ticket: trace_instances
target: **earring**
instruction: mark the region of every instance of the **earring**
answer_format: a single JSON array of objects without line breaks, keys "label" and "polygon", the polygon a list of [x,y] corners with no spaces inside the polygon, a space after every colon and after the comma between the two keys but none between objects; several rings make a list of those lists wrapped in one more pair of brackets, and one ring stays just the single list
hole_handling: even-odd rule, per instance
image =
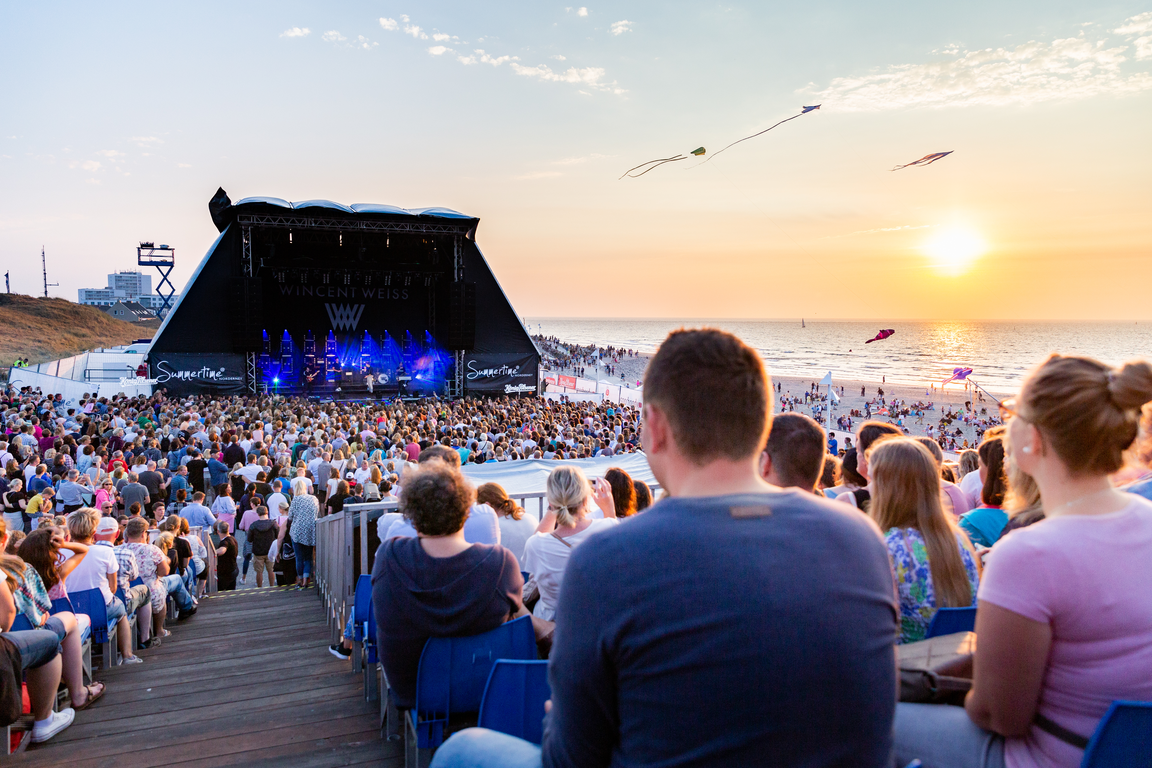
[{"label": "earring", "polygon": [[1032,453],[1032,447],[1030,446],[1025,446],[1021,449],[1023,453],[1028,454]]}]

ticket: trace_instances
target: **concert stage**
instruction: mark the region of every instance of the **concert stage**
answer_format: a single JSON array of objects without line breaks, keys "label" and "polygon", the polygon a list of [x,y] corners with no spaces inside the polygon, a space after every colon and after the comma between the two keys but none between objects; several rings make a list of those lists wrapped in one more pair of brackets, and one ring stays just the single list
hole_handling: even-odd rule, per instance
[{"label": "concert stage", "polygon": [[474,241],[479,219],[444,208],[409,210],[378,204],[343,205],[321,200],[292,203],[275,198],[246,198],[233,205],[221,189],[208,205],[220,234],[161,327],[148,354],[151,377],[171,394],[263,392],[324,398],[367,397],[369,380],[375,397],[483,394],[535,394],[538,387],[539,354]]}]

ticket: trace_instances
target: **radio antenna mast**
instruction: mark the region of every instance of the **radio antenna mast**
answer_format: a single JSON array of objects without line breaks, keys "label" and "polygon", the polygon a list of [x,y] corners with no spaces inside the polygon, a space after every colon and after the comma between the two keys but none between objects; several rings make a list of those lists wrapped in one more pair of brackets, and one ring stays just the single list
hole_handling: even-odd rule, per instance
[{"label": "radio antenna mast", "polygon": [[51,286],[58,286],[58,283],[48,283],[47,279],[45,250],[42,244],[42,265],[44,289],[44,297],[48,299],[48,288]]}]

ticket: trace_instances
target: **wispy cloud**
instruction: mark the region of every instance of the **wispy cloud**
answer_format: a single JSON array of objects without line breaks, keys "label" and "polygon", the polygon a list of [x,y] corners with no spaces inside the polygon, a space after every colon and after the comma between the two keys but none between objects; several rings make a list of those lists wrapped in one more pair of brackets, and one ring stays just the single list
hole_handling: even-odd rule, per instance
[{"label": "wispy cloud", "polygon": [[379,45],[379,44],[362,35],[358,35],[355,39],[350,40],[338,31],[334,30],[330,30],[322,35],[322,39],[327,42],[351,48],[369,50]]},{"label": "wispy cloud", "polygon": [[[1031,41],[1011,49],[1001,48],[958,52],[953,60],[921,64],[901,64],[862,76],[836,78],[824,89],[813,93],[830,108],[848,111],[878,111],[904,108],[1026,104],[1057,100],[1078,99],[1104,94],[1118,95],[1137,92],[1152,88],[1152,76],[1147,72],[1124,73],[1121,69],[1127,46],[1108,46],[1105,40],[1091,41],[1083,36],[1043,42]],[[1142,26],[1138,15],[1121,29],[1139,30]]]},{"label": "wispy cloud", "polygon": [[1122,26],[1114,30],[1114,32],[1134,39],[1135,53],[1135,58],[1139,60],[1152,59],[1152,11],[1131,17],[1124,22]]},{"label": "wispy cloud", "polygon": [[569,166],[577,165],[586,163],[592,160],[603,159],[614,157],[614,156],[594,153],[589,155],[576,157],[566,158],[552,162],[554,165]]},{"label": "wispy cloud", "polygon": [[125,157],[125,152],[109,149],[107,150],[101,150],[96,153],[103,156],[112,162],[116,162]]},{"label": "wispy cloud", "polygon": [[903,226],[885,227],[857,231],[839,235],[832,235],[820,239],[835,239],[860,235],[895,232],[918,230],[926,228],[931,228],[932,225],[901,225]]},{"label": "wispy cloud", "polygon": [[[468,66],[485,63],[497,68],[507,63],[516,74],[546,82],[572,83],[596,90],[618,94],[626,93],[615,81],[606,82],[606,70],[600,67],[572,67],[558,72],[543,64],[532,66],[522,65],[520,57],[512,54],[494,55],[481,48],[464,51],[443,43],[459,43],[460,37],[436,30],[430,37],[438,44],[425,48],[429,55],[441,57],[451,53],[459,63]],[[385,17],[378,19],[382,28],[391,32],[402,31],[418,40],[428,40],[429,36],[422,27],[412,22],[408,16],[402,14],[398,20]],[[614,24],[612,33],[618,35],[630,30],[631,22],[625,20]],[[555,53],[549,58],[564,62],[567,57]],[[578,15],[587,15],[587,8],[576,9]],[[323,36],[327,40],[329,34],[336,35],[340,33],[332,32]],[[469,46],[466,41],[459,46]],[[342,35],[337,41],[343,41]]]},{"label": "wispy cloud", "polygon": [[515,180],[535,180],[558,177],[564,175],[560,172],[556,171],[545,171],[539,172],[530,173],[514,177]]},{"label": "wispy cloud", "polygon": [[626,20],[621,20],[612,23],[610,26],[609,33],[615,36],[619,36],[627,32],[632,31],[633,22]]},{"label": "wispy cloud", "polygon": [[154,136],[139,136],[137,137],[131,137],[129,140],[141,147],[147,148],[151,148],[164,143],[162,139]]},{"label": "wispy cloud", "polygon": [[326,42],[336,43],[339,42],[343,42],[348,39],[339,32],[335,30],[331,30],[326,32],[322,35],[322,39]]},{"label": "wispy cloud", "polygon": [[549,58],[560,61],[565,61],[566,57],[560,54],[555,54],[549,57]]},{"label": "wispy cloud", "polygon": [[284,31],[280,35],[281,38],[300,38],[308,36],[311,33],[309,28],[294,27]]}]

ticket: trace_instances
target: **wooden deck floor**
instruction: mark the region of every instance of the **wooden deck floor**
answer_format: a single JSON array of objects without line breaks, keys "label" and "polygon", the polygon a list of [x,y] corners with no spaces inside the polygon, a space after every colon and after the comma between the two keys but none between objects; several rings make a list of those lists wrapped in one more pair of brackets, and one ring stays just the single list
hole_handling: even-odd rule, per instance
[{"label": "wooden deck floor", "polygon": [[330,766],[403,766],[401,745],[380,740],[378,706],[364,702],[360,675],[351,672],[351,662],[336,659],[326,651],[329,633],[316,591],[248,590],[205,599],[196,615],[173,627],[159,648],[139,652],[145,663],[95,673],[108,686],[104,698],[76,716],[75,724],[46,744],[29,747],[27,754],[12,756],[11,764],[76,768],[108,768],[253,766],[319,768]]}]

